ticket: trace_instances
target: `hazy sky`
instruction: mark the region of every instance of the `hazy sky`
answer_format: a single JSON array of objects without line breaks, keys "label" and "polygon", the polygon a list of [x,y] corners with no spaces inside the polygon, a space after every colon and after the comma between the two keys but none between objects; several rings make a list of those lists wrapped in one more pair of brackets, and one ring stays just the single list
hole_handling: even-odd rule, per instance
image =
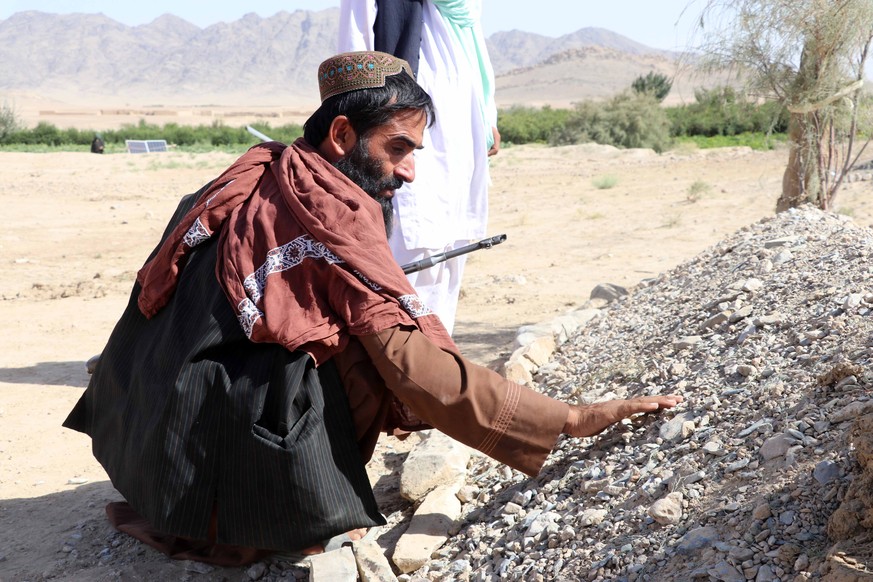
[{"label": "hazy sky", "polygon": [[[599,27],[608,29],[655,48],[666,49],[680,49],[686,46],[696,18],[703,6],[702,0],[483,0],[483,25],[487,36],[499,31],[519,30],[555,37],[587,27]],[[0,19],[5,19],[15,12],[34,10],[52,13],[100,13],[128,25],[146,24],[162,14],[172,13],[202,28],[221,21],[234,21],[250,11],[265,18],[283,10],[319,10],[340,5],[338,0],[292,0],[285,2],[270,0],[259,0],[252,3],[217,0],[3,0],[0,4]]]}]

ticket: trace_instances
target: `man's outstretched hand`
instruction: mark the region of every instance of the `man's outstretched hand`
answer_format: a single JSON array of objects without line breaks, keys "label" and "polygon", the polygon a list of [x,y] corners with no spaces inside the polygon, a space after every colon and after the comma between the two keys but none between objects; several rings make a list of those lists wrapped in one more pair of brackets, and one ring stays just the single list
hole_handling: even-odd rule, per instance
[{"label": "man's outstretched hand", "polygon": [[575,437],[588,437],[598,434],[613,424],[638,413],[654,412],[663,409],[672,408],[682,401],[684,397],[677,395],[639,397],[627,400],[614,400],[601,402],[589,405],[571,405],[567,421],[562,432]]}]

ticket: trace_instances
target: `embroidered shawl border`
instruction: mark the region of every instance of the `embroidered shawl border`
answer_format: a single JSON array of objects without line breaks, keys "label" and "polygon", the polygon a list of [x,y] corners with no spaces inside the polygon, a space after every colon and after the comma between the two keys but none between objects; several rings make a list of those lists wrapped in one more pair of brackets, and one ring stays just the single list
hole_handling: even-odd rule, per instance
[{"label": "embroidered shawl border", "polygon": [[[344,261],[333,253],[322,243],[315,241],[307,235],[301,235],[290,242],[268,252],[264,264],[244,279],[243,285],[246,291],[247,297],[240,301],[237,307],[239,313],[238,320],[247,337],[251,338],[254,325],[264,314],[256,305],[262,298],[267,276],[271,274],[282,272],[298,266],[307,258],[324,260],[331,264],[345,263]],[[433,313],[417,295],[411,294],[398,297],[401,306],[414,318]],[[379,287],[368,280],[356,270],[356,275],[366,284],[378,292]]]},{"label": "embroidered shawl border", "polygon": [[[201,221],[198,216],[183,238],[183,243],[192,248],[200,244],[210,238],[212,234],[206,226]],[[206,202],[205,207],[209,208],[214,199],[226,188],[232,184],[235,180],[231,180],[212,195]]]}]

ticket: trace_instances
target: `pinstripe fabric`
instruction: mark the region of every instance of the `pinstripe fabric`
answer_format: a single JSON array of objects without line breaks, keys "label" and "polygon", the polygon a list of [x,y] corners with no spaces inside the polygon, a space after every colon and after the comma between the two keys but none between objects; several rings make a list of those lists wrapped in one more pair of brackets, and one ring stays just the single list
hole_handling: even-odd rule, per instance
[{"label": "pinstripe fabric", "polygon": [[[205,540],[214,501],[218,508],[218,542],[277,550],[299,549],[348,530],[382,523],[356,443],[346,395],[332,361],[316,369],[309,354],[289,351],[276,344],[253,344],[245,336],[215,276],[216,243],[212,240],[192,254],[171,302],[149,321],[137,309],[138,285],[108,343],[87,389],[63,425],[91,435],[95,454],[116,487],[134,509],[165,533]],[[197,196],[184,199],[173,220],[180,218]]]}]

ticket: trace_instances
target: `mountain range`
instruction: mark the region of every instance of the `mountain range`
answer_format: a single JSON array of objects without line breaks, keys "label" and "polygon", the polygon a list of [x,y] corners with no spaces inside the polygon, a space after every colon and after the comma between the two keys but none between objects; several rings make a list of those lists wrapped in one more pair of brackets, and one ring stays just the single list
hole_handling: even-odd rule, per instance
[{"label": "mountain range", "polygon": [[[334,52],[338,32],[339,8],[315,11],[280,12],[267,19],[250,13],[235,21],[201,28],[168,13],[143,26],[127,26],[100,14],[53,14],[35,11],[19,12],[0,22],[0,44],[4,57],[0,62],[0,99],[8,95],[45,98],[83,106],[108,104],[241,105],[259,106],[308,105],[318,102],[314,73],[319,63]],[[634,78],[654,70],[675,78],[673,93],[686,99],[693,94],[693,78],[679,66],[678,54],[653,49],[603,28],[587,28],[556,38],[516,30],[496,33],[486,39],[497,78],[498,105],[545,105],[564,106],[583,99],[607,97],[629,87]]]}]

